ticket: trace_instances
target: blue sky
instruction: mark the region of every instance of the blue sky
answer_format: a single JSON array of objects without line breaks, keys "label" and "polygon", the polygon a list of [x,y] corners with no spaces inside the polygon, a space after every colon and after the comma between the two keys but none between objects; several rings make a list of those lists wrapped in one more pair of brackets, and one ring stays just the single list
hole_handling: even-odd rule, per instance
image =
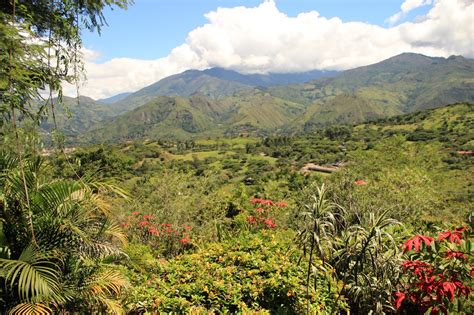
[{"label": "blue sky", "polygon": [[[116,9],[106,11],[105,13],[109,26],[104,28],[101,35],[87,32],[83,33],[84,47],[100,52],[99,62],[118,57],[127,57],[143,59],[154,59],[168,55],[172,49],[184,42],[189,32],[207,22],[204,14],[220,7],[232,7],[241,6],[254,7],[260,4],[263,0],[249,0],[245,1],[229,0],[135,0],[135,4],[126,11]],[[344,21],[360,21],[387,27],[386,20],[400,9],[403,0],[276,0],[277,7],[282,12],[290,16],[295,16],[302,12],[316,11],[327,18],[338,17]],[[429,9],[428,5],[415,9],[406,16],[405,20],[424,13]]]},{"label": "blue sky", "polygon": [[[313,70],[345,70],[378,62],[404,52],[419,53],[430,56],[461,55],[474,58],[474,1],[470,0],[251,0],[247,1],[229,0],[138,0],[127,10],[107,10],[105,14],[109,27],[104,27],[101,35],[83,32],[85,66],[87,78],[81,89],[82,94],[95,98],[102,98],[125,92],[135,91],[168,76],[190,69],[204,69],[214,67],[221,67],[238,71],[242,73],[297,72]],[[74,95],[75,87],[65,87],[65,95]]]}]

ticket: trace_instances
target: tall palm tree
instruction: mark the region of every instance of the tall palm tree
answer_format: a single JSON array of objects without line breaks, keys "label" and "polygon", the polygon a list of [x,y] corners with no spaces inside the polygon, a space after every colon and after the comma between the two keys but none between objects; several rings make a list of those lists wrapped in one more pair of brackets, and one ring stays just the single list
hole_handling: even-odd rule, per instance
[{"label": "tall palm tree", "polygon": [[126,242],[126,238],[110,215],[110,206],[104,198],[105,194],[112,192],[124,196],[123,192],[109,184],[83,180],[53,179],[49,177],[48,167],[41,157],[26,158],[22,164],[22,172],[16,158],[4,152],[0,152],[0,282],[5,291],[0,291],[0,298],[5,306],[0,308],[0,313],[25,314],[47,314],[64,310],[79,312],[101,312],[107,309],[120,314],[121,308],[114,298],[127,283],[123,276],[106,263],[113,257],[124,255],[120,248]]}]

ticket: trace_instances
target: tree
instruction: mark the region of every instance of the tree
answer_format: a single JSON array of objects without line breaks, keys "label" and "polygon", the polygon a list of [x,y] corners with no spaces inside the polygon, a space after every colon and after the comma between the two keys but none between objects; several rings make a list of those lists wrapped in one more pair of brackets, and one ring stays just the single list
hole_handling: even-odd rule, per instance
[{"label": "tree", "polygon": [[[21,142],[18,122],[20,117],[38,122],[41,116],[50,113],[55,121],[53,96],[62,99],[62,83],[77,83],[82,73],[80,48],[82,30],[99,31],[106,23],[103,12],[106,7],[126,8],[132,0],[9,0],[0,2],[0,116],[0,132],[2,136],[2,150],[0,160],[0,313],[25,314],[49,313],[66,311],[79,312],[103,312],[107,309],[119,313],[120,308],[113,298],[127,282],[117,271],[108,268],[103,262],[107,257],[121,254],[120,245],[126,240],[109,214],[107,204],[101,196],[111,190],[120,193],[118,189],[102,183],[86,182],[82,179],[72,180],[51,178],[40,158],[35,155],[27,156],[25,146]],[[14,135],[15,150],[4,144],[11,130]],[[45,102],[40,102],[45,91],[49,91],[49,96]]]},{"label": "tree", "polygon": [[[31,115],[35,112],[28,104],[33,99],[41,98],[40,91],[46,89],[51,91],[50,95],[57,94],[62,97],[61,83],[65,82],[76,83],[81,73],[81,30],[98,31],[106,24],[103,11],[107,7],[113,7],[126,8],[132,0],[51,0],[47,1],[33,0],[7,0],[0,3],[0,112],[5,120],[11,120],[14,125],[16,123],[15,110],[26,115]],[[47,109],[43,107],[39,111]]]}]

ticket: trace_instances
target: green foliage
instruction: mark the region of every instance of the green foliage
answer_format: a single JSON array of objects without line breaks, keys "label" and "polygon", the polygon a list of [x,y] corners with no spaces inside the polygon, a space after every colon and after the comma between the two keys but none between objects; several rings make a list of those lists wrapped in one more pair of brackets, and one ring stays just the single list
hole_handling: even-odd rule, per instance
[{"label": "green foliage", "polygon": [[328,199],[328,192],[323,184],[315,195],[311,195],[305,206],[304,210],[300,213],[302,220],[296,242],[309,257],[309,262],[323,261],[322,267],[308,265],[306,285],[309,289],[311,277],[321,269],[332,272],[343,285],[339,293],[346,295],[351,311],[358,313],[371,313],[382,314],[393,309],[391,303],[392,293],[398,281],[399,276],[397,243],[394,239],[392,227],[399,222],[387,217],[387,211],[380,213],[366,212],[354,218],[353,213]]},{"label": "green foliage", "polygon": [[114,190],[113,186],[104,183],[69,180],[53,180],[39,157],[23,160],[23,170],[18,164],[18,160],[2,152],[0,156],[0,194],[1,198],[0,211],[3,258],[0,259],[0,277],[7,287],[0,298],[5,302],[0,311],[26,311],[33,306],[47,310],[73,310],[80,311],[89,308],[99,311],[107,309],[119,311],[120,307],[113,299],[128,282],[122,276],[104,263],[104,259],[123,254],[120,247],[126,240],[117,225],[110,216],[109,207],[104,198],[105,191]]},{"label": "green foliage", "polygon": [[[196,253],[183,255],[169,261],[155,261],[147,274],[139,271],[131,273],[133,285],[124,297],[126,307],[133,312],[189,312],[193,311],[227,313],[252,312],[294,314],[303,312],[305,308],[306,294],[303,284],[304,266],[297,263],[299,254],[288,249],[291,233],[275,233],[262,232],[262,234],[243,236],[225,242],[208,244]],[[310,304],[312,313],[332,313],[344,308],[343,299],[335,303],[338,285],[324,273],[317,275],[318,289],[310,291]]]}]

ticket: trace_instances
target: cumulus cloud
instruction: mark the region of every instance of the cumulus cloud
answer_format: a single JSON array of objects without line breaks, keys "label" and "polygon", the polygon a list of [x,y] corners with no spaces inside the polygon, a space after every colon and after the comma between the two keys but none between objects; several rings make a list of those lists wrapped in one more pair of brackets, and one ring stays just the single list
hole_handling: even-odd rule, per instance
[{"label": "cumulus cloud", "polygon": [[402,3],[401,7],[401,11],[398,12],[387,19],[387,22],[391,24],[392,25],[396,23],[397,22],[408,13],[413,10],[420,7],[427,5],[431,5],[433,2],[433,0],[406,0]]},{"label": "cumulus cloud", "polygon": [[101,98],[128,91],[133,91],[155,82],[164,77],[190,69],[202,69],[217,66],[233,69],[245,73],[294,72],[316,69],[332,69],[341,70],[374,63],[403,52],[415,52],[435,56],[448,56],[455,53],[474,58],[474,3],[469,0],[407,0],[402,4],[401,13],[405,14],[415,8],[430,3],[434,4],[426,15],[412,22],[405,22],[395,26],[387,27],[361,22],[345,22],[338,18],[327,18],[314,11],[301,13],[293,18],[279,11],[273,0],[266,0],[256,7],[219,8],[205,15],[207,23],[191,31],[183,44],[172,50],[168,56],[154,60],[141,60],[126,58],[116,58],[104,63],[95,63],[97,55],[90,51],[85,54],[85,64],[88,80],[81,88],[81,94],[97,98]]}]

